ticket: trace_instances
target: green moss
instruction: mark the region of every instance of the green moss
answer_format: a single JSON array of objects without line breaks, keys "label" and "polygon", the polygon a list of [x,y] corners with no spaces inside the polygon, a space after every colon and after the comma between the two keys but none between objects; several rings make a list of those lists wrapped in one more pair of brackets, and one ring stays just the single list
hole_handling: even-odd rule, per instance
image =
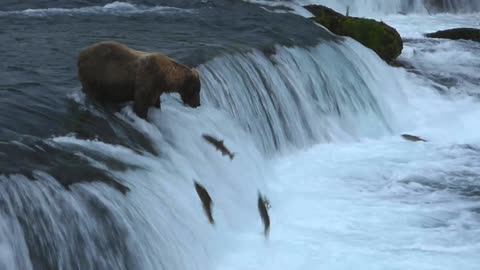
[{"label": "green moss", "polygon": [[339,35],[348,36],[356,40],[365,46],[373,50],[383,59],[388,62],[389,62],[395,59],[400,55],[403,48],[403,42],[400,36],[396,30],[382,22],[380,22],[370,19],[347,17],[326,8],[315,6],[315,13],[316,17],[313,18],[316,22],[324,26],[332,32]]},{"label": "green moss", "polygon": [[480,42],[480,29],[470,28],[454,28],[456,29],[452,29],[440,31],[434,33],[426,34],[427,37],[436,38],[450,39],[457,40],[461,39],[466,40],[470,40]]}]

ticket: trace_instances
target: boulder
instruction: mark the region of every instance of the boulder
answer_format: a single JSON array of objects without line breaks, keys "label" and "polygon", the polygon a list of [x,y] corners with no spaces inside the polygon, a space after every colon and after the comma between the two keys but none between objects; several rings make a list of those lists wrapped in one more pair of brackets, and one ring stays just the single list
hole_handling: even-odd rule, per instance
[{"label": "boulder", "polygon": [[345,16],[327,7],[319,5],[309,5],[304,7],[316,17],[312,18],[314,21],[324,26],[332,32],[338,35],[351,37],[374,51],[384,60],[389,63],[396,59],[401,54],[403,47],[403,41],[400,35],[395,29],[384,23],[370,19]]},{"label": "boulder", "polygon": [[434,38],[450,39],[455,40],[470,40],[478,42],[480,42],[480,29],[470,28],[454,28],[456,29],[452,29],[440,31],[432,33],[426,34],[427,37]]}]

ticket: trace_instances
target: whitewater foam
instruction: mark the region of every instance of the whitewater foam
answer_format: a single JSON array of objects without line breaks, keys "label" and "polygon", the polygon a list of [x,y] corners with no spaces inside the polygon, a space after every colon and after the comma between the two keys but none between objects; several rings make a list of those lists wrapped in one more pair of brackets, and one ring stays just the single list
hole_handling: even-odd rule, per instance
[{"label": "whitewater foam", "polygon": [[432,80],[434,85],[445,93],[461,95],[479,96],[478,84],[480,83],[480,69],[478,53],[480,50],[480,45],[476,42],[461,40],[433,39],[423,36],[427,33],[453,28],[464,27],[468,27],[475,28],[479,26],[480,17],[480,13],[459,15],[449,14],[438,14],[429,16],[423,15],[417,15],[401,16],[397,15],[383,16],[379,17],[384,21],[396,28],[404,39],[404,49],[402,54],[399,59],[414,67],[414,71],[423,75]]},{"label": "whitewater foam", "polygon": [[290,11],[306,17],[311,17],[310,13],[305,13],[301,6],[316,4],[323,5],[333,9],[342,14],[350,13],[348,15],[368,17],[391,14],[418,14],[441,13],[474,13],[480,11],[480,3],[476,0],[442,0],[441,3],[432,4],[425,0],[412,0],[408,1],[402,0],[391,0],[387,1],[379,0],[301,0],[283,1],[261,0],[245,0],[245,1],[278,8],[282,6],[291,10]]},{"label": "whitewater foam", "polygon": [[[478,152],[434,143],[419,144],[403,141],[399,136],[387,140],[366,142],[359,144],[325,144],[275,161],[277,181],[268,183],[273,193],[270,199],[273,206],[271,211],[272,227],[268,243],[261,242],[254,232],[238,236],[239,246],[224,258],[218,269],[279,269],[407,269],[453,269],[459,267],[463,269],[476,269],[479,262],[477,255],[480,250],[479,225],[479,215],[475,211],[480,205],[474,198],[462,197],[462,189],[469,189],[465,182],[454,186],[455,181],[470,179],[470,174],[478,175]],[[471,179],[471,184],[478,187],[479,183]]]},{"label": "whitewater foam", "polygon": [[152,7],[140,5],[136,5],[125,2],[116,1],[102,6],[93,6],[77,8],[55,8],[33,9],[29,9],[17,11],[0,11],[0,16],[22,15],[25,16],[41,16],[68,15],[97,14],[124,15],[130,15],[144,13],[156,13],[169,14],[181,12],[193,12],[192,10],[166,6],[154,6]]}]

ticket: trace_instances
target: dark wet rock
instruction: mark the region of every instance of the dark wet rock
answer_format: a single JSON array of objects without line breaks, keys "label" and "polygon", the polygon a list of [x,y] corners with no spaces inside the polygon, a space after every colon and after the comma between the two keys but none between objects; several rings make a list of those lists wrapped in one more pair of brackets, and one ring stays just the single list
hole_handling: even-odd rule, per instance
[{"label": "dark wet rock", "polygon": [[400,67],[406,69],[406,70],[414,72],[415,70],[415,66],[412,64],[404,60],[394,59],[396,60],[392,60],[389,64],[394,67]]},{"label": "dark wet rock", "polygon": [[473,41],[480,42],[480,29],[470,28],[454,28],[456,29],[452,29],[440,31],[432,33],[429,33],[425,35],[426,37],[435,38],[447,39],[456,40],[469,40]]},{"label": "dark wet rock", "polygon": [[[71,190],[71,186],[78,183],[89,183],[98,182],[103,183],[125,195],[130,189],[121,183],[110,173],[106,170],[92,166],[88,161],[79,154],[80,153],[86,156],[91,156],[86,152],[72,152],[52,142],[47,142],[36,139],[25,139],[12,143],[0,143],[0,161],[0,174],[7,175],[22,175],[31,180],[38,180],[38,177],[35,176],[37,172],[43,172],[51,176],[67,190]],[[111,170],[115,170],[124,171],[135,167],[107,157],[97,154],[90,157],[101,157],[101,161]]]},{"label": "dark wet rock", "polygon": [[373,50],[384,60],[389,63],[397,58],[401,54],[403,47],[403,42],[401,36],[395,29],[384,23],[376,21],[372,19],[361,18],[345,16],[327,7],[319,5],[309,5],[304,7],[315,16],[312,20],[324,26],[332,32],[338,35],[344,36],[348,36],[356,40],[365,46]]}]

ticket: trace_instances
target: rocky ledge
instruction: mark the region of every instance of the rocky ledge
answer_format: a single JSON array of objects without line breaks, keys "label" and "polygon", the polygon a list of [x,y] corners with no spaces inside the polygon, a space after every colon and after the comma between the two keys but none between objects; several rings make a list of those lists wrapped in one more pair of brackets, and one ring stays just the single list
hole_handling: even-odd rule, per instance
[{"label": "rocky ledge", "polygon": [[480,42],[480,29],[470,28],[454,28],[456,29],[452,29],[440,31],[432,33],[426,34],[427,37],[434,38],[450,39],[455,40],[470,40],[478,42]]},{"label": "rocky ledge", "polygon": [[319,5],[309,5],[304,7],[314,15],[313,20],[318,23],[324,26],[332,32],[338,35],[351,37],[374,51],[384,60],[389,63],[393,61],[401,54],[403,47],[403,42],[401,36],[396,30],[385,23],[370,19],[345,16],[327,7]]}]

